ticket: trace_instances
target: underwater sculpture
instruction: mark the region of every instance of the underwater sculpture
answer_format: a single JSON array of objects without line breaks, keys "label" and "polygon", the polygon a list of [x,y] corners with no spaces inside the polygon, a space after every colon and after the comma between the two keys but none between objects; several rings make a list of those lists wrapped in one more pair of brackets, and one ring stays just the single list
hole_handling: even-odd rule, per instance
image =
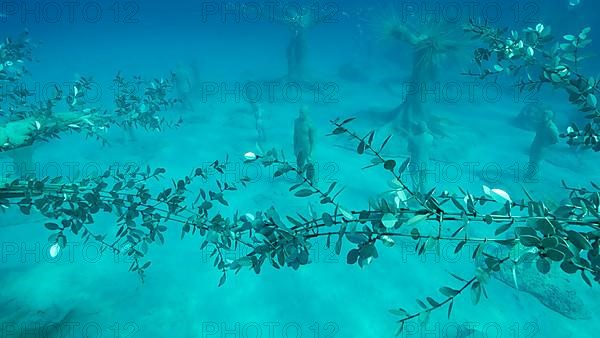
[{"label": "underwater sculpture", "polygon": [[303,170],[312,165],[315,140],[315,129],[308,115],[308,106],[302,106],[299,110],[298,116],[294,122],[294,131],[293,138],[294,154],[296,157],[296,164],[298,169]]},{"label": "underwater sculpture", "polygon": [[286,25],[290,33],[290,37],[286,49],[287,69],[287,73],[283,78],[288,81],[298,84],[309,90],[316,90],[321,91],[320,87],[315,89],[307,70],[307,56],[309,49],[308,37],[307,36],[311,29],[318,25],[323,23],[330,19],[331,13],[329,13],[331,4],[323,5],[317,2],[311,7],[307,7],[291,6],[281,13],[275,13],[274,21]]},{"label": "underwater sculpture", "polygon": [[554,113],[550,110],[545,110],[536,128],[536,133],[531,145],[529,153],[529,172],[524,176],[527,178],[532,178],[531,176],[535,175],[535,172],[539,170],[540,163],[542,160],[546,151],[549,147],[558,143],[560,134],[556,125],[553,121]]},{"label": "underwater sculpture", "polygon": [[[522,245],[531,248],[536,269],[543,274],[554,268],[573,278],[579,278],[591,286],[600,282],[600,256],[598,252],[600,220],[600,187],[592,182],[591,187],[581,188],[564,185],[566,199],[554,208],[525,191],[520,199],[498,189],[484,188],[483,193],[470,192],[460,189],[455,193],[435,188],[422,192],[414,191],[403,182],[402,175],[409,166],[409,161],[399,163],[381,154],[390,138],[375,141],[375,132],[370,131],[363,137],[349,128],[350,119],[332,121],[332,134],[350,137],[358,144],[357,154],[371,156],[370,165],[393,178],[397,185],[398,199],[396,203],[376,199],[355,210],[346,208],[337,200],[341,192],[336,181],[324,188],[313,183],[310,172],[287,162],[275,151],[245,156],[247,161],[257,161],[265,166],[275,168],[274,178],[291,171],[302,177],[302,182],[293,184],[289,189],[295,197],[318,200],[323,209],[322,213],[280,215],[274,207],[225,215],[219,209],[220,205],[229,206],[228,195],[248,182],[243,176],[238,183],[217,179],[214,185],[199,180],[208,178],[203,168],[194,169],[188,176],[156,184],[154,179],[162,179],[167,170],[146,168],[111,169],[102,175],[68,182],[61,178],[17,179],[0,184],[0,211],[13,207],[25,215],[38,212],[49,220],[43,225],[50,232],[51,256],[57,256],[70,238],[77,237],[99,243],[103,249],[131,257],[131,270],[144,280],[146,270],[152,266],[146,255],[160,243],[165,244],[165,232],[175,229],[185,237],[199,241],[202,248],[213,248],[214,265],[222,274],[219,284],[225,283],[229,273],[249,270],[259,273],[267,265],[296,269],[310,263],[311,246],[319,238],[325,239],[338,255],[342,254],[343,243],[347,264],[362,266],[374,263],[381,249],[395,246],[394,238],[412,239],[416,242],[415,251],[420,255],[437,248],[444,241],[457,244],[455,252],[460,252],[467,243],[477,246],[472,255],[484,261],[473,274],[466,278],[452,274],[452,281],[441,287],[435,296],[422,295],[417,302],[419,309],[409,312],[401,308],[393,310],[401,326],[408,320],[417,319],[424,325],[433,311],[446,307],[450,316],[456,298],[469,293],[476,304],[485,293],[485,283],[506,264],[520,260],[512,253],[500,256],[496,250],[489,250],[489,243],[495,243],[509,249]],[[465,225],[474,226],[497,226],[494,237],[477,238],[471,235]],[[224,257],[227,252],[237,252],[238,246],[249,248],[249,253],[232,261]],[[229,163],[214,161],[209,167],[222,174]],[[115,223],[94,223],[100,213],[114,217]],[[423,224],[435,225],[432,230],[425,232],[416,226]],[[127,97],[123,97],[123,114],[127,112]],[[148,110],[139,108],[143,116]]]},{"label": "underwater sculpture", "polygon": [[200,96],[201,90],[199,87],[200,80],[201,81],[198,68],[196,64],[192,63],[188,65],[180,63],[178,63],[175,70],[172,74],[173,87],[174,87],[176,96],[179,98],[182,107],[184,111],[194,111],[194,98]]},{"label": "underwater sculpture", "polygon": [[432,149],[434,139],[425,122],[422,121],[411,128],[411,133],[408,138],[408,151],[410,155],[410,163],[409,167],[414,187],[415,192],[424,193],[427,186],[427,167],[430,160],[430,153]]},{"label": "underwater sculpture", "polygon": [[[151,264],[145,254],[158,243],[165,244],[165,232],[174,224],[183,237],[191,237],[201,242],[201,248],[213,247],[214,265],[222,274],[219,285],[225,284],[228,273],[248,269],[260,274],[265,262],[277,268],[285,266],[295,269],[310,263],[310,247],[316,239],[323,237],[339,256],[344,242],[350,245],[346,257],[347,264],[363,266],[374,263],[380,249],[394,247],[394,238],[413,239],[416,243],[415,251],[421,256],[429,250],[439,251],[440,241],[456,243],[456,254],[468,243],[476,246],[472,256],[478,268],[472,277],[464,278],[452,273],[454,282],[440,288],[438,296],[424,296],[417,301],[421,309],[411,312],[401,308],[390,311],[399,317],[400,332],[408,320],[417,319],[422,323],[427,323],[430,313],[447,305],[450,315],[456,297],[469,292],[474,303],[487,294],[484,289],[489,278],[511,262],[521,264],[526,261],[535,261],[535,268],[543,274],[556,270],[572,278],[579,278],[591,286],[600,282],[600,255],[598,251],[600,222],[600,186],[592,183],[590,188],[580,188],[564,185],[567,199],[553,209],[525,191],[526,198],[518,200],[502,190],[484,187],[482,195],[460,189],[460,193],[436,192],[435,188],[423,194],[413,191],[401,180],[409,161],[399,164],[382,156],[381,151],[391,138],[376,143],[373,130],[362,137],[348,127],[352,119],[332,120],[333,129],[330,135],[346,136],[358,142],[357,154],[371,156],[369,168],[377,167],[395,180],[401,200],[391,205],[385,199],[371,202],[361,210],[350,210],[341,205],[337,198],[343,190],[334,181],[325,190],[313,181],[310,173],[287,162],[274,150],[259,155],[247,154],[245,159],[276,169],[272,177],[279,177],[289,172],[298,174],[303,180],[288,189],[295,197],[319,200],[324,212],[320,214],[282,216],[272,207],[254,212],[238,213],[228,216],[221,213],[219,205],[230,207],[227,195],[250,183],[246,176],[230,182],[226,176],[216,178],[214,185],[206,181],[208,169],[224,174],[229,161],[215,161],[207,168],[196,168],[186,177],[172,180],[172,186],[154,186],[153,181],[162,178],[167,170],[131,167],[124,170],[112,169],[97,177],[89,177],[66,183],[62,178],[15,180],[0,185],[0,212],[13,206],[26,215],[37,212],[50,220],[44,225],[50,232],[51,256],[56,256],[72,236],[99,243],[103,249],[131,258],[130,271],[135,272],[143,281]],[[478,238],[471,235],[465,226],[496,226],[495,236]],[[97,214],[110,214],[117,220],[114,228],[100,228],[93,223]],[[233,260],[226,259],[226,252],[236,252],[239,245],[248,248],[248,253]],[[423,223],[436,224],[426,233],[416,226]],[[508,249],[503,251],[491,248],[491,244]],[[522,245],[529,250],[512,250]],[[529,260],[520,259],[526,253]]]},{"label": "underwater sculpture", "polygon": [[600,114],[597,95],[599,83],[596,78],[582,74],[580,70],[582,62],[589,56],[584,55],[582,50],[591,43],[590,34],[592,28],[586,27],[577,34],[567,34],[557,41],[551,34],[551,28],[540,23],[533,27],[527,27],[520,32],[516,30],[502,29],[483,23],[472,21],[463,28],[485,45],[474,50],[474,61],[477,71],[470,70],[464,74],[482,79],[506,74],[522,77],[515,86],[520,92],[527,91],[533,92],[539,91],[541,87],[550,85],[554,88],[563,90],[568,96],[569,102],[575,106],[587,122],[583,128],[579,128],[578,123],[573,122],[566,132],[560,134],[560,138],[565,138],[568,144],[576,148],[600,151]]},{"label": "underwater sculpture", "polygon": [[290,80],[301,82],[304,80],[305,64],[307,45],[305,33],[306,27],[303,22],[302,16],[301,15],[297,21],[290,21],[291,36],[286,52],[288,68],[288,73],[287,75]]},{"label": "underwater sculpture", "polygon": [[305,81],[306,60],[306,56],[308,48],[307,37],[307,32],[318,23],[318,18],[313,15],[313,11],[306,8],[300,8],[298,13],[295,12],[288,15],[277,17],[278,22],[286,24],[290,32],[290,38],[286,49],[287,67],[287,80],[302,83]]},{"label": "underwater sculpture", "polygon": [[523,107],[517,116],[516,116],[510,121],[512,125],[518,128],[531,131],[535,131],[538,127],[540,123],[542,123],[546,115],[546,111],[550,108],[540,103],[529,103]]},{"label": "underwater sculpture", "polygon": [[[289,189],[295,197],[319,200],[323,208],[330,209],[321,214],[281,216],[274,208],[230,216],[223,215],[217,206],[228,206],[228,194],[249,183],[249,178],[241,177],[238,182],[216,179],[216,187],[207,182],[207,168],[197,168],[186,177],[173,181],[172,186],[156,189],[151,182],[164,176],[166,170],[130,167],[125,170],[109,170],[99,177],[90,177],[67,183],[58,178],[15,180],[0,185],[0,211],[15,205],[25,216],[36,211],[50,220],[44,225],[50,232],[51,256],[58,255],[71,236],[98,242],[102,248],[131,258],[130,271],[137,273],[143,282],[151,262],[144,257],[155,244],[165,242],[165,232],[174,224],[183,237],[191,237],[201,241],[201,248],[214,247],[215,266],[223,273],[218,285],[226,282],[228,272],[246,269],[259,273],[266,262],[277,268],[285,266],[295,269],[310,263],[310,247],[316,238],[325,238],[337,254],[341,254],[343,242],[349,244],[346,263],[362,266],[372,264],[382,247],[394,247],[394,238],[406,238],[416,241],[415,251],[420,255],[439,247],[441,241],[456,243],[455,253],[460,252],[467,243],[477,246],[472,256],[479,266],[473,277],[465,278],[452,274],[455,282],[440,288],[441,299],[429,296],[417,301],[421,310],[409,312],[401,308],[391,312],[398,316],[401,330],[406,321],[416,318],[425,324],[433,311],[447,305],[450,314],[456,297],[468,292],[476,304],[485,293],[484,286],[492,275],[503,269],[504,265],[534,261],[536,265],[527,265],[543,274],[556,270],[574,278],[578,276],[590,286],[600,282],[600,255],[598,251],[600,220],[600,187],[592,183],[592,189],[563,186],[570,196],[555,208],[549,209],[544,201],[538,200],[525,191],[526,199],[518,200],[501,190],[484,187],[483,194],[438,192],[433,189],[424,194],[414,192],[402,182],[402,175],[408,166],[408,161],[399,164],[382,156],[380,150],[384,148],[390,137],[376,145],[373,131],[362,137],[347,127],[352,119],[331,121],[334,128],[331,135],[347,136],[359,143],[358,155],[371,155],[370,167],[378,167],[396,180],[402,200],[392,205],[385,200],[372,201],[363,210],[348,210],[337,199],[343,189],[338,189],[335,181],[324,190],[313,182],[309,172],[296,167],[282,159],[276,151],[245,157],[249,161],[259,161],[262,165],[276,168],[273,177],[279,177],[290,171],[304,179]],[[478,225],[497,226],[494,237],[474,238],[465,227],[465,219],[472,227]],[[111,214],[118,219],[113,229],[104,229],[94,225],[96,214]],[[226,253],[235,251],[239,245],[250,249],[247,254],[234,260],[225,259]],[[228,160],[212,162],[209,169],[224,173],[228,165]],[[420,223],[440,224],[427,233],[417,228]],[[506,255],[496,248],[490,248],[492,244],[506,248]],[[523,246],[531,250],[511,250],[518,246]],[[519,259],[526,253],[530,259]]]},{"label": "underwater sculpture", "polygon": [[436,121],[432,118],[427,106],[423,89],[436,79],[439,67],[448,54],[457,50],[459,45],[458,41],[451,37],[452,31],[439,22],[432,22],[425,24],[422,32],[418,32],[403,23],[394,20],[385,28],[387,34],[393,38],[409,44],[413,49],[411,73],[404,89],[403,103],[390,112],[394,130],[410,132],[409,128],[422,122],[427,123],[430,128],[434,128]]},{"label": "underwater sculpture", "polygon": [[591,319],[591,313],[581,298],[577,295],[576,288],[571,284],[569,279],[553,270],[545,274],[541,272],[536,268],[531,266],[531,262],[527,262],[520,264],[508,263],[502,266],[499,271],[493,274],[493,277],[501,281],[508,286],[513,288],[519,292],[526,292],[537,298],[541,303],[550,309],[571,319]]},{"label": "underwater sculpture", "polygon": [[266,143],[267,139],[264,124],[264,109],[260,102],[251,102],[252,110],[255,122],[255,129],[257,134],[256,136],[257,138],[256,143],[259,149],[266,149]]}]

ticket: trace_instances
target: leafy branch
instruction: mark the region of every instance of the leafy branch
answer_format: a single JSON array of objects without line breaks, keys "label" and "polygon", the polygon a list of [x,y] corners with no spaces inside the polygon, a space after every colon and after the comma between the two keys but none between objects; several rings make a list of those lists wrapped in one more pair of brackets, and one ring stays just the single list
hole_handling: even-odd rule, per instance
[{"label": "leafy branch", "polygon": [[[226,198],[227,193],[237,190],[235,182],[244,186],[250,181],[244,177],[238,182],[214,181],[215,188],[206,188],[210,170],[224,174],[229,160],[213,162],[208,168],[199,168],[165,188],[155,187],[152,182],[162,182],[166,171],[161,168],[153,169],[128,168],[124,171],[111,169],[100,176],[67,183],[61,178],[17,180],[4,184],[0,189],[0,209],[16,206],[26,216],[35,210],[52,221],[45,226],[52,232],[50,243],[56,255],[66,244],[67,237],[73,235],[100,243],[104,248],[132,258],[130,270],[137,273],[142,280],[151,263],[144,258],[153,245],[164,244],[164,233],[175,223],[183,238],[187,236],[201,241],[201,249],[212,248],[211,257],[215,257],[214,265],[222,274],[218,285],[226,282],[228,273],[249,269],[259,274],[266,262],[278,270],[285,266],[295,269],[310,263],[310,249],[316,239],[324,238],[329,249],[332,245],[336,254],[341,255],[344,242],[351,244],[346,253],[346,263],[365,267],[379,257],[379,246],[390,248],[395,246],[394,237],[416,241],[415,252],[420,256],[432,249],[439,253],[440,241],[456,242],[455,253],[461,252],[469,242],[476,247],[471,257],[476,264],[476,275],[468,280],[454,275],[462,284],[460,288],[443,287],[439,290],[445,298],[439,302],[430,296],[418,301],[421,310],[412,313],[396,309],[402,329],[405,322],[416,318],[426,320],[430,313],[447,305],[450,314],[455,299],[469,288],[473,299],[479,301],[480,295],[485,294],[484,283],[506,262],[535,261],[536,270],[547,274],[555,265],[568,275],[578,273],[586,283],[600,282],[600,189],[593,182],[590,188],[571,187],[563,183],[567,197],[564,202],[553,208],[524,191],[525,197],[518,201],[501,189],[484,187],[481,195],[459,189],[457,193],[431,191],[426,194],[416,194],[402,181],[403,163],[399,168],[380,154],[389,138],[378,147],[374,146],[374,133],[370,132],[364,137],[347,128],[352,119],[332,121],[333,135],[348,135],[358,143],[357,154],[372,153],[375,158],[367,168],[378,166],[392,173],[397,187],[387,196],[370,200],[365,210],[346,210],[337,200],[343,189],[337,189],[337,182],[329,184],[327,190],[318,186],[310,169],[294,167],[274,150],[249,158],[266,166],[277,166],[274,178],[292,172],[301,178],[288,189],[295,197],[305,199],[315,198],[330,211],[320,212],[312,208],[308,215],[280,215],[274,207],[251,213],[237,213],[227,218],[216,205],[231,207]],[[94,229],[93,224],[97,213],[112,214],[117,220],[115,229]],[[497,225],[493,237],[470,237],[469,228],[479,225]],[[247,248],[250,252],[233,260],[226,257],[240,247]],[[497,257],[492,254],[498,246],[511,253],[505,257]],[[434,226],[429,234],[426,229],[427,224]]]},{"label": "leafy branch", "polygon": [[556,89],[561,89],[568,95],[570,103],[574,105],[584,116],[589,122],[581,128],[574,122],[560,137],[567,139],[567,143],[572,146],[596,151],[600,151],[600,113],[597,96],[599,87],[597,79],[580,73],[580,64],[586,57],[580,51],[591,43],[589,36],[592,28],[586,27],[577,34],[566,34],[558,41],[552,37],[550,28],[540,23],[534,27],[528,27],[520,33],[515,30],[501,29],[471,20],[463,29],[487,46],[477,48],[474,52],[474,60],[478,69],[476,72],[469,70],[465,75],[476,76],[482,79],[491,76],[497,77],[502,74],[522,77],[515,85],[520,94],[523,90],[534,91],[539,91],[543,85],[549,85]]}]

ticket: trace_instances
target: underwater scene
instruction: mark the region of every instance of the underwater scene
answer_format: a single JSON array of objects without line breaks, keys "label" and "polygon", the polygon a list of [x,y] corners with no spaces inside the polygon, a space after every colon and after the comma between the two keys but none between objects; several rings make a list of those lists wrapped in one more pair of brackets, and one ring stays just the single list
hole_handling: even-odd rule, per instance
[{"label": "underwater scene", "polygon": [[142,337],[262,338],[443,337],[599,337],[600,327],[600,41],[596,25],[600,4],[594,0],[420,1],[379,0],[169,1],[115,0],[47,1],[0,1],[0,337]]}]

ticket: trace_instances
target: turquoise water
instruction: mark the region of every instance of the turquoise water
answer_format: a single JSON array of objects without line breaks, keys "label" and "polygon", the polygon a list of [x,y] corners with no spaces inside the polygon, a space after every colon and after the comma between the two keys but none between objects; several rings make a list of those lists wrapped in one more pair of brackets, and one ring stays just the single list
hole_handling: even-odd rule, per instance
[{"label": "turquoise water", "polygon": [[[136,128],[130,131],[115,124],[100,133],[107,144],[68,129],[58,138],[23,148],[32,152],[25,171],[28,176],[73,179],[131,165],[167,169],[162,179],[147,181],[152,193],[158,193],[197,168],[208,169],[213,161],[228,158],[230,165],[223,175],[209,170],[209,182],[193,183],[187,196],[192,203],[201,187],[214,190],[214,179],[233,182],[249,175],[249,186],[225,193],[229,206],[219,206],[226,217],[276,209],[283,219],[335,211],[315,198],[298,198],[289,189],[300,180],[291,173],[274,178],[275,168],[244,160],[247,152],[262,155],[273,147],[294,165],[294,120],[306,106],[315,134],[312,158],[317,175],[314,183],[325,191],[333,181],[345,188],[337,200],[348,210],[368,210],[370,198],[389,195],[391,175],[383,168],[363,169],[372,157],[356,153],[358,143],[345,136],[327,136],[334,128],[331,119],[356,117],[350,127],[362,136],[375,129],[377,144],[393,133],[383,155],[400,163],[410,156],[407,136],[390,123],[390,111],[401,104],[414,73],[413,47],[386,34],[386,23],[394,17],[417,31],[430,24],[423,16],[434,15],[459,34],[470,13],[500,27],[522,29],[542,22],[560,36],[591,26],[594,40],[596,4],[583,0],[577,5],[564,1],[467,2],[441,1],[393,2],[342,1],[322,2],[318,8],[325,21],[306,31],[303,81],[288,77],[286,51],[295,31],[273,19],[270,8],[277,14],[304,5],[314,11],[315,2],[264,3],[246,2],[196,1],[90,1],[72,5],[47,1],[1,2],[2,39],[29,30],[35,60],[27,61],[23,84],[33,93],[28,102],[46,101],[55,85],[69,93],[80,76],[92,78],[87,105],[113,112],[118,91],[112,79],[120,72],[140,94],[152,79],[172,80],[171,96],[184,100],[158,112],[167,123],[159,130]],[[461,287],[450,272],[470,279],[477,267],[470,256],[477,246],[470,244],[455,255],[456,242],[442,243],[439,256],[433,251],[417,256],[413,239],[400,237],[392,248],[377,244],[379,257],[364,267],[347,264],[347,252],[356,246],[346,240],[338,256],[323,236],[315,239],[309,251],[310,265],[276,269],[267,261],[258,275],[249,269],[228,272],[225,284],[218,286],[222,273],[213,265],[212,246],[201,248],[203,240],[197,233],[181,239],[181,224],[169,224],[163,244],[153,243],[144,261],[152,261],[143,281],[128,270],[132,259],[69,233],[67,244],[57,257],[51,257],[47,218],[36,212],[26,215],[11,207],[1,215],[0,311],[1,337],[394,337],[399,318],[387,311],[401,307],[412,313],[420,309],[414,299],[441,298],[438,289],[443,286]],[[437,75],[423,84],[422,98],[437,122],[428,158],[428,187],[459,194],[459,188],[481,195],[483,185],[504,190],[515,196],[522,196],[523,187],[538,198],[560,203],[566,198],[561,179],[575,187],[599,180],[597,152],[572,150],[563,139],[546,152],[535,179],[525,179],[529,148],[536,133],[509,122],[528,104],[551,106],[560,132],[582,116],[562,92],[545,86],[540,92],[520,94],[513,86],[517,77],[479,80],[462,74],[471,67],[475,42],[464,36],[455,41],[457,49],[439,64]],[[474,305],[468,293],[456,298],[450,318],[446,307],[433,312],[426,327],[415,321],[406,324],[402,337],[595,337],[600,329],[598,290],[553,266],[551,279],[537,285],[522,277],[520,290],[493,277],[486,285],[487,298]],[[98,213],[90,227],[96,233],[114,235],[120,226],[118,216]],[[0,153],[2,177],[15,178],[13,161],[24,158],[23,149]],[[493,236],[496,226],[481,224],[467,229],[473,237]],[[260,139],[250,93],[261,93]],[[599,68],[592,57],[581,64],[581,71],[595,76]],[[243,245],[224,256],[232,261],[249,253]],[[564,301],[573,300],[578,318],[567,318]],[[3,124],[9,120],[10,102],[3,91]],[[422,224],[421,232],[433,231],[438,225]],[[586,50],[593,55],[598,46],[594,41]],[[132,77],[139,75],[147,82],[138,85]],[[4,90],[12,84],[2,81]]]}]

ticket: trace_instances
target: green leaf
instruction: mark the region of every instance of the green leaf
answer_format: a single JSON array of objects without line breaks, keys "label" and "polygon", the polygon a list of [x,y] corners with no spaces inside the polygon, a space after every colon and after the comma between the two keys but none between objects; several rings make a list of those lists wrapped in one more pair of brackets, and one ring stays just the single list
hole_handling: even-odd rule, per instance
[{"label": "green leaf", "polygon": [[410,218],[406,223],[407,226],[417,224],[425,220],[429,217],[429,214],[418,214],[420,215],[416,215]]},{"label": "green leaf", "polygon": [[400,326],[396,332],[395,336],[397,337],[401,335],[403,331],[405,323],[403,320],[400,324]]},{"label": "green leaf", "polygon": [[429,303],[430,304],[434,307],[439,307],[440,305],[437,301],[430,297],[427,297],[426,299]]},{"label": "green leaf", "polygon": [[461,282],[465,282],[467,281],[463,278],[453,273],[450,273],[450,275],[456,279]]},{"label": "green leaf", "polygon": [[588,239],[578,232],[573,230],[568,230],[567,233],[568,239],[573,245],[579,249],[584,250],[588,250],[592,249],[592,244],[591,246],[590,242],[587,240]]},{"label": "green leaf", "polygon": [[325,195],[329,195],[333,190],[335,187],[337,183],[337,181],[336,183],[335,181],[331,183],[328,189],[325,194]]},{"label": "green leaf", "polygon": [[418,319],[419,317],[419,323],[420,323],[422,327],[424,327],[426,326],[428,322],[430,317],[431,311],[428,310],[420,313]]},{"label": "green leaf", "polygon": [[307,197],[315,193],[312,190],[308,189],[300,189],[302,190],[298,190],[294,195],[297,197]]},{"label": "green leaf", "polygon": [[59,225],[55,223],[45,223],[45,227],[49,230],[56,230],[60,229]]},{"label": "green leaf", "polygon": [[464,246],[467,242],[466,240],[462,240],[464,241],[460,241],[456,247],[454,251],[455,254],[459,252],[460,252],[460,251]]},{"label": "green leaf", "polygon": [[541,242],[539,238],[535,236],[525,235],[521,235],[520,237],[519,235],[519,240],[522,245],[526,247],[536,247],[541,245]]},{"label": "green leaf", "polygon": [[166,173],[166,169],[162,168],[156,168],[154,171],[153,176],[155,176]]},{"label": "green leaf", "polygon": [[384,148],[392,136],[391,133],[384,141],[380,147],[379,151],[381,152]]},{"label": "green leaf", "polygon": [[402,308],[397,308],[399,309],[395,309],[387,310],[392,314],[401,317],[405,317],[409,315],[409,314],[407,311]]},{"label": "green leaf", "polygon": [[555,248],[559,243],[558,239],[555,237],[546,237],[541,240],[541,245],[544,249],[548,249]]},{"label": "green leaf", "polygon": [[299,221],[288,215],[286,217],[290,223],[294,224],[295,227],[302,227],[303,225],[303,223]]},{"label": "green leaf", "polygon": [[219,282],[218,287],[221,287],[226,281],[226,273],[223,273],[223,274],[220,279]]},{"label": "green leaf", "polygon": [[481,286],[479,281],[475,281],[472,285],[471,290],[471,299],[474,305],[475,305],[479,302],[481,295]]},{"label": "green leaf", "polygon": [[393,171],[396,165],[396,161],[394,160],[386,160],[384,163],[384,168],[390,171]]},{"label": "green leaf", "polygon": [[563,271],[569,274],[573,274],[577,272],[579,269],[576,265],[569,261],[563,261],[560,266]]},{"label": "green leaf", "polygon": [[360,255],[360,251],[357,249],[353,249],[349,251],[347,255],[347,264],[349,264],[351,265],[356,263]]},{"label": "green leaf", "polygon": [[582,270],[581,272],[581,276],[585,283],[589,285],[591,288],[592,286],[592,284],[590,280],[585,273],[585,270]]},{"label": "green leaf", "polygon": [[344,121],[339,124],[339,125],[343,125],[348,123],[356,119],[355,117],[350,117],[352,118],[348,118],[344,120]]},{"label": "green leaf", "polygon": [[388,229],[392,228],[396,225],[397,221],[397,217],[393,214],[391,213],[387,213],[382,217],[381,221],[384,227]]},{"label": "green leaf", "polygon": [[322,218],[324,226],[332,226],[334,224],[333,219],[331,215],[327,213],[323,213],[322,216]]},{"label": "green leaf", "polygon": [[591,93],[587,95],[586,101],[588,106],[592,108],[596,108],[597,106],[597,97],[593,94]]},{"label": "green leaf", "polygon": [[504,224],[499,227],[495,230],[495,235],[497,236],[503,233],[509,229],[512,225],[514,223],[510,222],[505,224]]},{"label": "green leaf", "polygon": [[546,256],[552,260],[558,262],[562,261],[565,257],[565,255],[563,252],[556,249],[549,249],[545,251]]},{"label": "green leaf", "polygon": [[338,127],[334,129],[332,133],[334,135],[342,134],[342,133],[346,132],[346,129],[342,127]]},{"label": "green leaf", "polygon": [[8,208],[10,204],[10,201],[8,199],[0,198],[0,207],[4,208]]},{"label": "green leaf", "polygon": [[550,263],[545,258],[541,257],[537,260],[536,265],[536,266],[539,272],[540,272],[543,274],[547,274],[550,270]]},{"label": "green leaf", "polygon": [[342,243],[343,243],[342,236],[340,236],[336,242],[334,250],[335,250],[336,255],[339,255],[341,253]]},{"label": "green leaf", "polygon": [[420,233],[418,229],[417,228],[413,228],[411,231],[411,236],[413,240],[418,240],[420,237]]},{"label": "green leaf", "polygon": [[443,286],[445,287],[440,288],[440,293],[447,297],[453,297],[459,294],[459,291],[449,287]]},{"label": "green leaf", "polygon": [[364,140],[361,140],[361,141],[358,146],[357,149],[358,154],[363,154],[365,150],[365,144]]},{"label": "green leaf", "polygon": [[402,175],[406,169],[409,165],[411,160],[410,157],[408,158],[406,158],[400,166],[398,170],[399,175]]},{"label": "green leaf", "polygon": [[451,200],[457,209],[465,213],[466,213],[466,210],[462,204],[457,201],[455,197],[451,197]]}]

